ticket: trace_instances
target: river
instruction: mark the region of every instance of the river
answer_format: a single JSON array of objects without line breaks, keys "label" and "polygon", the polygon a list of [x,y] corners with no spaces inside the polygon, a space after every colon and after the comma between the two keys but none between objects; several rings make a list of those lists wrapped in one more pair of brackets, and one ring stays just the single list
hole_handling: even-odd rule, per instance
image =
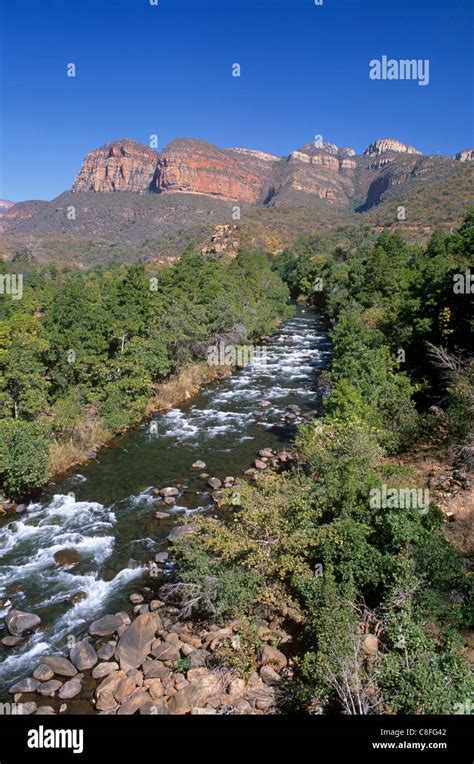
[{"label": "river", "polygon": [[[266,364],[246,366],[228,378],[206,386],[186,404],[156,416],[113,442],[113,446],[100,451],[96,460],[47,487],[39,503],[29,505],[27,513],[3,520],[0,529],[0,597],[10,601],[0,613],[2,619],[11,607],[39,614],[42,620],[41,626],[24,644],[13,648],[0,647],[0,677],[2,686],[27,675],[42,653],[63,650],[68,635],[82,635],[91,621],[106,613],[129,608],[128,595],[150,579],[146,563],[168,547],[167,535],[182,515],[205,511],[214,505],[206,482],[191,465],[198,459],[206,462],[206,472],[221,479],[239,475],[251,466],[261,448],[268,447],[280,450],[292,442],[296,427],[281,420],[288,405],[297,404],[304,413],[319,407],[316,390],[318,371],[328,366],[330,347],[326,326],[313,310],[298,307],[295,316],[283,324],[266,343]],[[158,503],[152,489],[175,485],[181,491],[172,510]],[[53,555],[63,549],[75,550],[78,561],[70,568],[59,567]],[[169,512],[166,520],[155,519],[156,510]],[[264,409],[258,406],[264,400],[272,404]]]}]

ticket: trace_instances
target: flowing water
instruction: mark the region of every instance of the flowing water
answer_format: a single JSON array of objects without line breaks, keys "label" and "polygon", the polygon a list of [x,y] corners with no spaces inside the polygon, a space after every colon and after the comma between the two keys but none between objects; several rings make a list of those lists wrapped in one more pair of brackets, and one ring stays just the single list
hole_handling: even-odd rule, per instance
[{"label": "flowing water", "polygon": [[[303,414],[319,406],[315,387],[319,370],[327,366],[330,350],[326,327],[314,311],[298,307],[295,317],[283,324],[266,344],[266,363],[246,366],[228,378],[209,385],[186,404],[155,417],[120,438],[80,470],[47,487],[40,503],[30,504],[26,513],[4,520],[0,528],[0,597],[10,601],[0,613],[2,619],[11,606],[41,615],[41,627],[22,645],[12,648],[0,647],[0,672],[1,686],[27,675],[44,652],[63,650],[68,635],[82,635],[90,622],[104,614],[128,608],[130,593],[151,580],[145,564],[167,548],[167,535],[182,515],[205,511],[214,505],[205,480],[191,466],[198,458],[206,463],[206,472],[221,479],[238,475],[251,466],[261,447],[280,449],[291,443],[296,428],[281,421],[287,405],[298,404]],[[166,486],[176,486],[181,491],[172,510],[160,503],[151,491]],[[60,567],[54,554],[69,549],[70,566]],[[166,520],[155,519],[156,510],[169,512]],[[258,404],[264,400],[272,404],[263,410]]]}]

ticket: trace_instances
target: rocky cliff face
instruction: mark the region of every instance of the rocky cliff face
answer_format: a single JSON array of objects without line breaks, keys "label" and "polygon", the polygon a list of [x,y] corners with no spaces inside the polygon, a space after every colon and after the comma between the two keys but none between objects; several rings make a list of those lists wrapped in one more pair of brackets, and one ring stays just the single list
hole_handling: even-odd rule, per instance
[{"label": "rocky cliff face", "polygon": [[[327,143],[309,143],[283,157],[247,148],[222,149],[199,139],[176,139],[158,153],[143,145],[127,139],[112,142],[92,151],[86,156],[72,189],[73,193],[86,192],[116,192],[193,194],[207,196],[225,202],[239,202],[253,205],[261,203],[272,206],[311,205],[311,200],[322,200],[338,207],[349,207],[358,201],[369,206],[377,203],[391,185],[403,183],[411,174],[416,177],[416,165],[422,154],[413,147],[391,138],[383,138],[372,142],[363,155],[357,155],[354,149]],[[406,166],[398,160],[410,156],[415,165]],[[467,153],[463,151],[459,161],[466,161]]]},{"label": "rocky cliff face", "polygon": [[224,150],[203,141],[191,139],[179,139],[169,143],[159,156],[155,179],[155,190],[159,192],[174,192],[204,194],[228,201],[242,201],[254,204],[261,195],[265,184],[267,172],[265,159],[234,151]]},{"label": "rocky cliff face", "polygon": [[151,190],[150,186],[155,174],[158,156],[156,152],[144,145],[127,139],[122,139],[104,145],[90,152],[83,161],[80,171],[75,180],[72,188],[73,192],[89,191],[98,192],[118,192],[123,191],[142,192]]}]

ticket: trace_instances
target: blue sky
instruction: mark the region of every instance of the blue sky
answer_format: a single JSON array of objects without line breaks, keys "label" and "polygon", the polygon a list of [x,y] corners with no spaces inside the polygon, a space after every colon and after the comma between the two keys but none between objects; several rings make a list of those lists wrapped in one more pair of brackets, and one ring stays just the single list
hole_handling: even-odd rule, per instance
[{"label": "blue sky", "polygon": [[[69,188],[85,154],[96,146],[123,136],[148,143],[150,134],[158,134],[160,148],[175,137],[199,137],[222,146],[246,146],[283,155],[322,134],[324,140],[362,151],[374,138],[390,136],[412,144],[425,153],[452,153],[473,144],[472,79],[472,0],[324,0],[320,7],[311,0],[159,0],[155,7],[147,0],[1,0],[1,131],[0,197],[15,200],[37,198],[49,199]],[[385,54],[395,59],[430,59],[430,83],[425,88],[412,81],[371,81],[368,62]],[[66,64],[76,63],[77,77],[66,77]],[[241,64],[241,78],[232,78],[232,63]]]}]

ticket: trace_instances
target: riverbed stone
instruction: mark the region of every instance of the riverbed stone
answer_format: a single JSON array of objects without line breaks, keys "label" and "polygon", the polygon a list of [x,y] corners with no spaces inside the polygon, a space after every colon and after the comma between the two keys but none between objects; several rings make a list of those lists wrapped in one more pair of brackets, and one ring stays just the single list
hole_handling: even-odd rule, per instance
[{"label": "riverbed stone", "polygon": [[76,642],[70,651],[69,656],[71,661],[76,667],[80,671],[86,670],[92,668],[97,663],[98,659],[96,652],[94,648],[87,639],[83,639],[82,641]]},{"label": "riverbed stone", "polygon": [[97,664],[94,668],[92,672],[92,677],[96,679],[102,678],[119,669],[118,663],[110,661],[111,662],[102,662]]},{"label": "riverbed stone", "polygon": [[166,487],[162,489],[161,488],[160,493],[163,498],[169,497],[173,497],[178,496],[179,492],[177,488],[173,487]]},{"label": "riverbed stone", "polygon": [[135,713],[144,705],[151,700],[150,696],[146,690],[142,688],[137,688],[133,694],[118,708],[117,713],[119,715],[130,715]]},{"label": "riverbed stone", "polygon": [[155,518],[159,520],[165,520],[169,519],[170,515],[169,514],[165,512],[157,511],[155,514]]},{"label": "riverbed stone", "polygon": [[103,661],[109,661],[113,657],[115,650],[116,645],[116,641],[110,641],[100,646],[97,652],[98,658]]},{"label": "riverbed stone", "polygon": [[116,686],[113,691],[114,698],[119,704],[124,702],[134,693],[136,688],[135,679],[133,676],[125,676]]},{"label": "riverbed stone", "polygon": [[6,647],[15,647],[23,643],[24,639],[23,637],[19,636],[14,636],[10,635],[5,637],[1,639],[2,644]]},{"label": "riverbed stone", "polygon": [[192,464],[192,468],[195,469],[203,470],[206,468],[206,464],[205,462],[201,460],[197,460]]},{"label": "riverbed stone", "polygon": [[33,672],[33,677],[38,680],[42,682],[48,681],[53,678],[54,672],[52,668],[46,664],[40,664]]},{"label": "riverbed stone", "polygon": [[137,668],[142,664],[149,652],[157,630],[162,629],[162,623],[160,618],[157,613],[145,613],[137,617],[126,629],[118,642],[115,651],[115,657],[119,664],[122,670],[127,670]]},{"label": "riverbed stone", "polygon": [[9,688],[8,692],[12,694],[20,693],[19,694],[34,692],[36,691],[40,684],[40,681],[34,678],[29,677],[19,681],[14,684]]},{"label": "riverbed stone", "polygon": [[42,695],[51,697],[55,695],[55,694],[62,686],[62,682],[58,680],[53,679],[46,682],[40,684],[37,689],[37,692]]},{"label": "riverbed stone", "polygon": [[93,636],[108,636],[113,634],[122,623],[122,620],[118,616],[111,614],[104,616],[90,624],[89,629],[89,634]]},{"label": "riverbed stone", "polygon": [[132,604],[137,605],[135,604],[140,604],[144,602],[144,596],[138,593],[134,593],[130,595],[129,599]]},{"label": "riverbed stone", "polygon": [[68,569],[73,567],[79,563],[81,558],[79,554],[76,549],[72,548],[65,548],[54,553],[53,557],[56,562],[60,567]]},{"label": "riverbed stone", "polygon": [[216,477],[212,477],[208,479],[207,484],[211,489],[216,490],[222,487],[222,481]]},{"label": "riverbed stone", "polygon": [[37,710],[37,706],[36,702],[30,701],[32,702],[29,702],[18,704],[21,710],[20,712],[22,716],[25,715],[29,715],[34,714]]},{"label": "riverbed stone", "polygon": [[11,609],[7,614],[5,618],[5,624],[9,633],[13,636],[21,636],[24,632],[33,630],[34,629],[41,624],[41,619],[38,615],[15,609]]},{"label": "riverbed stone", "polygon": [[268,464],[264,461],[261,459],[256,459],[254,463],[256,469],[261,470],[263,470],[267,468],[268,466]]},{"label": "riverbed stone", "polygon": [[160,552],[155,555],[155,562],[159,564],[163,564],[166,563],[169,557],[169,553],[167,552]]},{"label": "riverbed stone", "polygon": [[59,698],[64,699],[68,699],[72,698],[76,696],[80,693],[81,689],[81,684],[80,680],[76,676],[63,684],[58,694]]},{"label": "riverbed stone", "polygon": [[77,670],[75,666],[67,659],[61,656],[46,656],[42,658],[42,663],[43,663],[51,667],[56,675],[63,676],[73,676],[77,674]]}]

